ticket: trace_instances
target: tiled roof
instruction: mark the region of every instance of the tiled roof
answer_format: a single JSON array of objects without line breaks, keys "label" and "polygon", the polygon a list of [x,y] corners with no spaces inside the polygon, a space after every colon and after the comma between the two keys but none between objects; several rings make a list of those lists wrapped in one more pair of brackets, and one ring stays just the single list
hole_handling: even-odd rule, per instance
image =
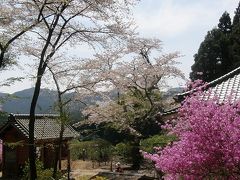
[{"label": "tiled roof", "polygon": [[[208,100],[217,97],[219,103],[223,103],[229,100],[233,103],[239,100],[240,100],[240,66],[232,71],[224,75],[219,78],[208,83],[207,83],[203,94],[203,98],[204,100]],[[178,94],[174,97],[175,100],[180,103],[186,97],[193,92],[197,90],[193,88],[193,90]],[[178,109],[181,106],[176,106],[175,108],[168,110],[163,113],[163,115],[166,115],[176,113]],[[231,99],[229,99],[230,97],[231,95]]]},{"label": "tiled roof", "polygon": [[180,105],[176,105],[176,106],[170,109],[165,110],[162,114],[162,116],[165,116],[173,114],[177,112],[178,112],[178,110],[181,106]]},{"label": "tiled roof", "polygon": [[[219,103],[223,103],[229,100],[230,94],[231,96],[231,102],[233,103],[240,99],[240,67],[238,67],[238,68],[215,80],[208,83],[204,92],[203,98],[206,100],[212,99],[212,98],[216,97],[219,99]],[[180,102],[186,96],[187,96],[193,91],[190,91],[180,94],[177,95],[177,98]]]},{"label": "tiled roof", "polygon": [[[51,114],[38,114],[34,116],[36,117],[35,121],[35,126],[34,135],[36,140],[47,139],[54,139],[59,137],[60,129],[60,122],[58,122],[58,118],[59,116]],[[10,114],[9,119],[6,125],[6,126],[10,124],[12,125],[22,132],[24,136],[28,137],[29,133],[29,126],[28,128],[29,122],[29,115],[27,114]],[[64,138],[72,138],[77,137],[80,135],[69,125],[65,125],[65,129],[63,135]]]}]

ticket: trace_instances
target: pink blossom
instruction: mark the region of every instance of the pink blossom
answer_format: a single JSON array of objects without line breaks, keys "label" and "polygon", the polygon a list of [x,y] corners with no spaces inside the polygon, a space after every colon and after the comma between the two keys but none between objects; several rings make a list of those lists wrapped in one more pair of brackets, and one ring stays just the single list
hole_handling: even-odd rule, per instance
[{"label": "pink blossom", "polygon": [[202,99],[200,94],[195,95],[187,98],[181,108],[179,109],[177,121],[176,125],[171,129],[169,125],[166,125],[170,132],[175,134],[179,137],[179,141],[175,142],[171,145],[166,147],[162,150],[161,149],[155,154],[145,154],[144,157],[154,162],[157,169],[165,173],[165,179],[177,179],[181,178],[186,179],[203,179],[208,178],[219,179],[240,179],[240,103],[232,104],[228,102],[220,106],[217,99],[205,101]]}]

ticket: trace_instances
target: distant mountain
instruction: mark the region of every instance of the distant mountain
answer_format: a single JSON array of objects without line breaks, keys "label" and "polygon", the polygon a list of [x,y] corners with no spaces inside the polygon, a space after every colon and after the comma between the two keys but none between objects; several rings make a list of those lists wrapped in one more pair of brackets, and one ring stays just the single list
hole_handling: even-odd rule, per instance
[{"label": "distant mountain", "polygon": [[[34,88],[29,88],[31,89],[27,89],[20,91],[14,93],[9,95],[5,93],[0,93],[0,98],[6,97],[3,103],[0,100],[0,109],[8,113],[20,113],[27,114],[29,113],[31,101],[34,90]],[[55,103],[57,100],[57,92],[52,90],[46,89],[41,89],[36,109],[36,113],[57,113],[54,107],[55,107]],[[75,101],[70,105],[70,107],[69,111],[72,117],[73,121],[78,121],[80,120],[82,116],[81,111],[84,107],[84,106],[81,102]],[[168,90],[169,91],[163,93],[163,98],[165,99],[170,98],[179,93],[183,92],[184,89],[180,87],[176,88],[172,88]],[[97,101],[101,101],[103,99],[99,96],[89,96],[84,99],[84,101],[88,104],[93,104]],[[117,97],[117,91],[114,91],[110,92],[110,97],[113,98]],[[70,98],[74,96],[73,92],[68,94],[66,94],[65,98]]]},{"label": "distant mountain", "polygon": [[165,92],[163,92],[163,99],[166,99],[171,98],[178,94],[179,93],[180,93],[184,92],[185,88],[181,87],[174,87],[176,88],[171,88],[169,89]]},{"label": "distant mountain", "polygon": [[1,93],[0,91],[0,97],[7,95],[6,93]]},{"label": "distant mountain", "polygon": [[[0,108],[4,111],[8,113],[18,113],[29,114],[30,106],[34,89],[35,88],[29,88],[31,89],[27,89],[20,91],[16,92],[12,94],[0,93],[0,97],[7,97],[2,103],[0,100]],[[55,107],[55,103],[57,102],[57,92],[52,90],[46,89],[41,89],[36,109],[36,113],[57,113],[54,107]],[[70,104],[70,108],[69,111],[71,115],[71,119],[74,121],[78,121],[80,120],[82,116],[81,111],[84,107],[82,103],[78,101],[75,101]],[[86,104],[93,104],[97,101],[101,101],[103,99],[99,96],[89,96],[84,99],[84,102],[86,102]],[[69,93],[65,95],[65,98],[69,99],[74,96],[74,93]],[[113,97],[113,98],[117,96],[117,92],[116,91],[112,91],[109,96]]]},{"label": "distant mountain", "polygon": [[[34,88],[29,88],[31,89],[27,89],[11,94],[11,96],[7,101],[2,104],[2,109],[7,112],[10,113],[29,113],[31,100],[33,94]],[[53,107],[56,100],[57,98],[56,93],[57,92],[46,89],[42,89],[40,92],[39,98],[36,109],[36,113],[54,113]]]},{"label": "distant mountain", "polygon": [[[8,113],[12,113],[29,114],[32,97],[34,90],[34,88],[29,88],[31,89],[27,89],[20,91],[16,92],[12,94],[8,95],[4,93],[0,93],[0,97],[1,97],[5,99],[0,106],[2,110]],[[55,109],[55,104],[57,100],[57,93],[58,92],[47,89],[41,89],[36,108],[36,113],[42,114],[49,113],[58,113]],[[74,121],[78,121],[82,118],[81,111],[83,107],[82,103],[76,102],[69,110],[69,111],[71,115],[71,120]],[[65,97],[69,98],[74,95],[71,93],[65,95],[67,96]]]}]

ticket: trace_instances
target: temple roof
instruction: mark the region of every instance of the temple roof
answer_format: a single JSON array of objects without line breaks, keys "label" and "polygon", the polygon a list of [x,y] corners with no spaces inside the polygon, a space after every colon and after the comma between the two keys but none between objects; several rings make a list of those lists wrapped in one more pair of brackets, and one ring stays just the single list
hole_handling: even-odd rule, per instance
[{"label": "temple roof", "polygon": [[[240,66],[232,71],[210,82],[205,85],[202,97],[205,101],[206,100],[212,99],[216,97],[217,98],[219,103],[223,103],[228,101],[230,100],[232,104],[240,100]],[[186,92],[177,94],[174,98],[176,102],[181,102],[188,96],[192,93],[198,90],[194,89],[193,90],[187,91]],[[170,110],[165,111],[163,114],[166,115],[171,114],[177,112],[177,110],[180,106],[181,105],[177,105],[176,107]]]},{"label": "temple roof", "polygon": [[[213,98],[216,97],[219,99],[219,103],[223,103],[229,100],[229,99],[231,95],[231,102],[233,103],[239,100],[240,100],[240,66],[232,71],[206,84],[206,87],[203,94],[203,98],[204,100],[208,100]],[[176,99],[179,101],[181,101],[192,92],[196,90],[194,89],[195,90],[188,91],[183,93],[177,94],[175,99]]]},{"label": "temple roof", "polygon": [[[39,114],[35,115],[35,125],[34,136],[36,140],[51,139],[55,139],[59,137],[61,125],[60,124],[59,116],[54,114]],[[0,135],[2,134],[7,127],[12,126],[18,129],[24,136],[28,138],[29,134],[29,115],[27,114],[10,114],[6,123],[0,130]],[[65,125],[64,133],[63,134],[63,138],[74,138],[79,136],[79,134],[69,125]]]}]

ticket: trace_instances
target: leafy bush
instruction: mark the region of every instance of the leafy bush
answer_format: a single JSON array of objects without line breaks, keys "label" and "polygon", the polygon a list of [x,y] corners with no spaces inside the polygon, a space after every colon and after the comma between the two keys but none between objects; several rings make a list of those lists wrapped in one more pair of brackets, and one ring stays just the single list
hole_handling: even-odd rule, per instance
[{"label": "leafy bush", "polygon": [[144,139],[140,141],[140,149],[146,152],[150,153],[154,153],[155,151],[154,147],[164,147],[170,143],[176,140],[177,139],[176,136],[172,135],[156,135],[149,138],[145,139]]},{"label": "leafy bush", "polygon": [[120,157],[124,162],[131,163],[133,162],[133,159],[134,157],[132,153],[135,146],[130,142],[124,142],[126,143],[121,142],[123,143],[118,143],[115,147],[115,149],[116,155]]},{"label": "leafy bush", "polygon": [[[51,169],[44,169],[43,163],[39,160],[36,160],[36,168],[37,172],[38,180],[53,180],[52,175],[53,171],[52,167]],[[26,180],[30,179],[29,168],[29,162],[27,162],[24,167],[23,171],[23,175],[22,179],[25,180]],[[62,173],[58,172],[56,178],[57,179],[61,179],[61,174]]]},{"label": "leafy bush", "polygon": [[82,142],[76,141],[77,140],[71,142],[70,147],[71,155],[71,159],[75,160],[78,159],[86,159],[95,160],[100,162],[105,161],[105,162],[108,161],[113,151],[112,152],[113,147],[110,143],[106,141],[101,139],[96,139],[98,140],[86,141],[80,141]]},{"label": "leafy bush", "polygon": [[117,155],[122,157],[127,160],[128,159],[130,158],[132,146],[130,143],[130,142],[123,143],[122,141],[122,143],[118,143],[115,147],[115,150]]}]

